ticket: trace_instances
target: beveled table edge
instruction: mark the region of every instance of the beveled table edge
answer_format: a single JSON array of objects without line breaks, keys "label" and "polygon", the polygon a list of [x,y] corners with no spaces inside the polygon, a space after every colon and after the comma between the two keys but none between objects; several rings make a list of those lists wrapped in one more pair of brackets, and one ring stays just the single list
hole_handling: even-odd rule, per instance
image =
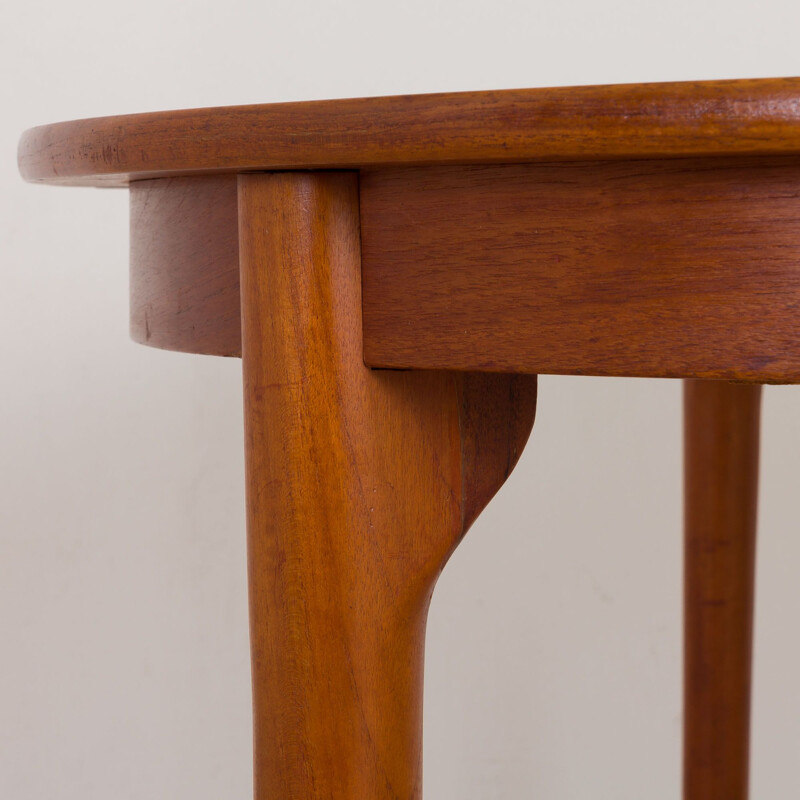
[{"label": "beveled table edge", "polygon": [[28,181],[69,185],[122,186],[139,179],[234,172],[310,169],[355,169],[364,167],[651,158],[733,155],[783,155],[800,153],[800,78],[759,79],[608,85],[429,94],[190,109],[77,120],[35,127],[25,132],[18,145],[19,173]]}]

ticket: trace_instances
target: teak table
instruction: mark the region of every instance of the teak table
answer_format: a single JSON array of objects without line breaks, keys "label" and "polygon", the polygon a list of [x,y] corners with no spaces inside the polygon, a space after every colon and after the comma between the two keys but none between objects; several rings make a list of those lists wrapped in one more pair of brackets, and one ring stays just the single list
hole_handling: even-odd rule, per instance
[{"label": "teak table", "polygon": [[176,111],[69,122],[32,129],[20,141],[19,166],[26,180],[71,185],[128,186],[131,194],[131,327],[134,340],[156,347],[243,358],[256,789],[257,800],[419,798],[421,794],[421,707],[425,618],[435,580],[462,536],[513,469],[534,423],[537,373],[684,378],[685,383],[685,705],[684,796],[687,800],[739,800],[746,798],[760,384],[800,382],[800,78],[445,94]]}]

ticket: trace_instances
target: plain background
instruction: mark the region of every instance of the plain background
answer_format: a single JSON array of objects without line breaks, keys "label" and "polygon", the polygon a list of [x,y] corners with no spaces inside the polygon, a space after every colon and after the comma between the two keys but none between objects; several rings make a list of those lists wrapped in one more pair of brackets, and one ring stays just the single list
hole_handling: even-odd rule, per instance
[{"label": "plain background", "polygon": [[[240,362],[156,351],[134,345],[127,338],[127,193],[24,186],[15,173],[15,148],[22,128],[67,118],[185,107],[384,94],[623,82],[800,75],[800,7],[795,0],[744,2],[605,0],[345,2],[50,2],[27,1],[4,9],[0,35],[2,87],[0,327],[0,796],[6,800],[158,800],[248,798],[251,793],[249,654],[247,636]],[[542,377],[537,425],[518,469],[457,551],[437,587],[430,616],[426,669],[425,795],[440,800],[506,798],[672,800],[680,795],[681,458],[680,383],[673,381]],[[753,797],[800,797],[800,659],[797,498],[800,469],[800,388],[772,387],[765,390],[754,703]]]}]

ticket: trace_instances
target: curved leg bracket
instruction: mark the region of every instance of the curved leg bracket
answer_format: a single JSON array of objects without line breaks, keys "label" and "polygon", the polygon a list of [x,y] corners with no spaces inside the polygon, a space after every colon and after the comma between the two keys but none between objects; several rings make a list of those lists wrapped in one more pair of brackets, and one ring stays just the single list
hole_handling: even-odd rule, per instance
[{"label": "curved leg bracket", "polygon": [[434,372],[372,371],[362,361],[358,176],[354,173],[293,173],[241,175],[238,190],[246,433],[249,564],[255,732],[255,783],[257,800],[301,798],[408,799],[421,797],[421,721],[424,632],[428,604],[437,575],[464,533],[513,468],[534,422],[536,377]]}]

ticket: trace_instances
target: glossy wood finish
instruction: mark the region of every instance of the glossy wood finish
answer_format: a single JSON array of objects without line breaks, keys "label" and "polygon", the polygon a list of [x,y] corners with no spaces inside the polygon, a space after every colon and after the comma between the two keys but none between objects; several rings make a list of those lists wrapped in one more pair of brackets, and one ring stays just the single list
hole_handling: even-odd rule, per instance
[{"label": "glossy wood finish", "polygon": [[687,381],[685,385],[685,644],[684,705],[684,800],[746,800],[748,792],[748,764],[756,519],[761,387],[709,381]]},{"label": "glossy wood finish", "polygon": [[177,178],[134,182],[130,188],[130,292],[131,336],[135,341],[159,348],[204,354],[232,356],[241,354],[241,326],[239,280],[237,190],[236,176],[212,176],[196,178]]},{"label": "glossy wood finish", "polygon": [[[800,265],[800,213],[795,198],[800,188],[800,160],[767,158],[588,163],[398,170],[360,174],[364,257],[364,354],[367,365],[382,367],[670,377],[716,377],[765,382],[792,382],[800,379]],[[146,181],[133,184],[131,238],[132,332],[137,341],[170,349],[228,355],[241,354],[234,177],[219,176]]]},{"label": "glossy wood finish", "polygon": [[356,99],[174,111],[83,120],[39,127],[25,133],[19,145],[19,168],[26,180],[77,185],[123,185],[134,179],[225,171],[358,167],[381,165],[494,163],[714,155],[800,154],[800,78],[531,89]]},{"label": "glossy wood finish", "polygon": [[363,246],[365,360],[374,367],[436,368],[624,376],[731,378],[764,382],[797,382],[800,376],[800,160],[715,159],[444,168],[367,172],[361,182]]},{"label": "glossy wood finish", "polygon": [[[27,180],[59,184],[131,187],[132,334],[146,344],[194,352],[243,355],[257,800],[312,798],[420,798],[421,684],[426,612],[436,578],[461,536],[509,474],[534,422],[536,378],[521,372],[737,379],[754,382],[800,382],[800,78],[770,80],[539,89],[204,109],[76,121],[32,129],[19,142],[19,170]],[[685,800],[743,800],[746,796],[758,434],[759,386],[693,380],[686,385],[686,507]]]},{"label": "glossy wood finish", "polygon": [[362,362],[358,192],[356,175],[346,173],[241,175],[239,186],[251,622],[255,724],[255,780],[257,800],[312,798],[419,798],[421,791],[421,711],[424,632],[427,609],[435,579],[471,520],[502,483],[518,457],[533,422],[536,380],[525,376],[482,376],[369,370]]}]

